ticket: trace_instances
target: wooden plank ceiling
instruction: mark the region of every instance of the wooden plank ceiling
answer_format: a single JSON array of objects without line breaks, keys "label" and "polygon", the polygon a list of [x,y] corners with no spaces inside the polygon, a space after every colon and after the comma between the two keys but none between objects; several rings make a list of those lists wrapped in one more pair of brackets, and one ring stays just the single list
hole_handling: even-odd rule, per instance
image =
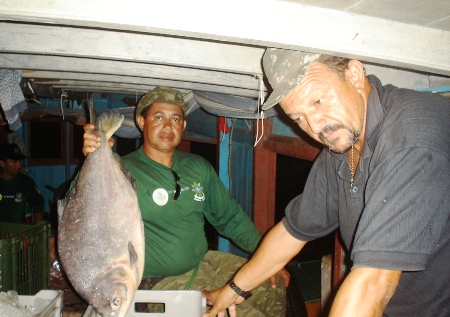
[{"label": "wooden plank ceiling", "polygon": [[[156,85],[167,85],[184,91],[208,91],[256,99],[261,89],[267,95],[271,87],[257,79],[262,74],[261,59],[267,46],[339,55],[364,61],[368,72],[378,75],[384,82],[415,89],[450,86],[450,0],[410,1],[370,0],[314,1],[310,0],[284,1],[168,1],[129,0],[125,2],[106,0],[14,0],[0,0],[0,68],[22,69],[22,78],[42,96],[58,97],[62,92],[75,95],[96,92],[126,94],[138,97]],[[29,85],[23,84],[24,94],[30,94]]]}]

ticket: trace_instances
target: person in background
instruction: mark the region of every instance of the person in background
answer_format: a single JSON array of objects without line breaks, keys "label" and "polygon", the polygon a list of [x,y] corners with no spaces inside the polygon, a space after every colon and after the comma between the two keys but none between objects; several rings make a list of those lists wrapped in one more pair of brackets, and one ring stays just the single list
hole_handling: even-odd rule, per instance
[{"label": "person in background", "polygon": [[[450,315],[450,100],[439,95],[398,88],[392,85],[383,86],[378,78],[372,75],[366,76],[363,65],[360,61],[303,52],[268,48],[263,57],[264,71],[274,91],[262,108],[267,109],[279,103],[284,112],[310,136],[326,146],[313,165],[303,193],[291,201],[286,209],[286,215],[266,236],[253,256],[235,275],[234,282],[242,291],[249,292],[282,267],[303,248],[307,242],[326,235],[338,228],[347,253],[354,264],[336,293],[329,316],[386,316],[405,317],[416,316],[445,317]],[[244,301],[228,284],[217,290],[203,292],[213,306],[204,316],[215,316],[231,305],[240,304]]]},{"label": "person in background", "polygon": [[23,155],[18,145],[10,143],[0,146],[0,222],[26,223],[30,224],[43,219],[43,215],[44,199],[34,181],[28,176],[20,172],[22,166],[21,161],[27,157]]},{"label": "person in background", "polygon": [[[186,126],[185,114],[188,107],[180,91],[166,87],[157,87],[141,97],[136,110],[136,121],[143,135],[143,146],[122,158],[124,165],[131,173],[137,184],[137,194],[145,232],[145,263],[144,274],[140,289],[166,290],[200,290],[206,287],[217,287],[230,280],[235,272],[247,260],[232,254],[215,251],[209,251],[205,234],[205,217],[217,230],[222,235],[229,238],[244,251],[253,252],[261,240],[260,234],[250,219],[229,193],[210,164],[200,156],[176,150]],[[281,267],[280,274],[286,281],[279,277],[275,279],[275,272],[269,283],[270,276],[247,302],[238,308],[239,313],[246,317],[285,316],[285,294],[289,279],[289,273]],[[100,146],[100,138],[91,132],[95,127],[88,123],[85,128],[83,151],[85,155]]]}]

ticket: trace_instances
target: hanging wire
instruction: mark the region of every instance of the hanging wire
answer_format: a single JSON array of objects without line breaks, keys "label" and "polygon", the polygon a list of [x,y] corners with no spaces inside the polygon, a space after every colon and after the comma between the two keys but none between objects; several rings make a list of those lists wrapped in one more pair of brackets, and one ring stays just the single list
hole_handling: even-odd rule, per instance
[{"label": "hanging wire", "polygon": [[46,103],[44,111],[41,115],[40,118],[43,118],[47,112],[48,108],[48,104],[49,106],[48,102],[48,98],[46,98]]},{"label": "hanging wire", "polygon": [[251,125],[246,118],[244,122],[246,123],[246,124],[249,131],[251,131],[252,126]]},{"label": "hanging wire", "polygon": [[[257,124],[257,128],[254,146],[255,148],[256,146],[262,138],[264,134],[264,111],[261,109],[264,102],[264,98],[263,87],[264,87],[263,76],[262,74],[256,74],[255,76],[259,81],[259,87],[258,104],[258,108],[257,106],[258,111]],[[261,135],[259,135],[259,122],[261,119]]]},{"label": "hanging wire", "polygon": [[37,99],[34,91],[29,81],[27,81],[28,88],[29,88],[32,94],[32,98],[30,100],[35,102],[39,104],[40,106],[41,104]]},{"label": "hanging wire", "polygon": [[66,97],[67,99],[68,95],[66,92],[64,92],[61,94],[60,101],[60,107],[62,115],[62,118],[64,121],[65,117],[63,108],[63,104],[67,101],[63,99]]}]

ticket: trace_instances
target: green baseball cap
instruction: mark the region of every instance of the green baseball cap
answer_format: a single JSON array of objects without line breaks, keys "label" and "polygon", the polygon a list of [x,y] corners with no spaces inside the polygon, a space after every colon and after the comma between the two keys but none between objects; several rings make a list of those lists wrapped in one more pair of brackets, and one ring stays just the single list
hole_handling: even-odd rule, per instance
[{"label": "green baseball cap", "polygon": [[295,88],[302,79],[308,66],[313,62],[319,60],[322,56],[321,54],[299,51],[280,49],[272,48],[268,48],[264,54],[263,59],[263,69],[268,80],[273,89],[273,91],[262,107],[263,110],[267,110],[275,105],[285,97],[289,92]]},{"label": "green baseball cap", "polygon": [[188,109],[188,103],[184,101],[183,94],[178,90],[167,87],[161,86],[157,86],[152,90],[148,91],[140,100],[136,108],[136,122],[139,115],[141,115],[142,111],[149,106],[156,102],[166,103],[175,105],[179,106],[182,110],[185,115]]}]

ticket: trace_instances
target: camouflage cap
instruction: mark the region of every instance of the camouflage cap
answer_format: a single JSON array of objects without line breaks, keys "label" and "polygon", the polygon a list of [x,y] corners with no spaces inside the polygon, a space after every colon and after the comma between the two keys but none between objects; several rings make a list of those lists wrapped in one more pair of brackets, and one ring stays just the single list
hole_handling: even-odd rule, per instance
[{"label": "camouflage cap", "polygon": [[267,110],[275,105],[293,89],[296,87],[303,77],[308,66],[313,62],[319,60],[322,54],[282,49],[270,48],[264,53],[263,60],[263,68],[266,76],[273,89],[272,93],[262,107],[263,110]]},{"label": "camouflage cap", "polygon": [[140,100],[136,108],[136,120],[145,108],[151,105],[156,102],[166,103],[175,105],[179,106],[182,110],[185,115],[188,109],[188,103],[184,102],[183,94],[178,90],[167,87],[162,86],[158,86],[151,90],[146,93]]}]

